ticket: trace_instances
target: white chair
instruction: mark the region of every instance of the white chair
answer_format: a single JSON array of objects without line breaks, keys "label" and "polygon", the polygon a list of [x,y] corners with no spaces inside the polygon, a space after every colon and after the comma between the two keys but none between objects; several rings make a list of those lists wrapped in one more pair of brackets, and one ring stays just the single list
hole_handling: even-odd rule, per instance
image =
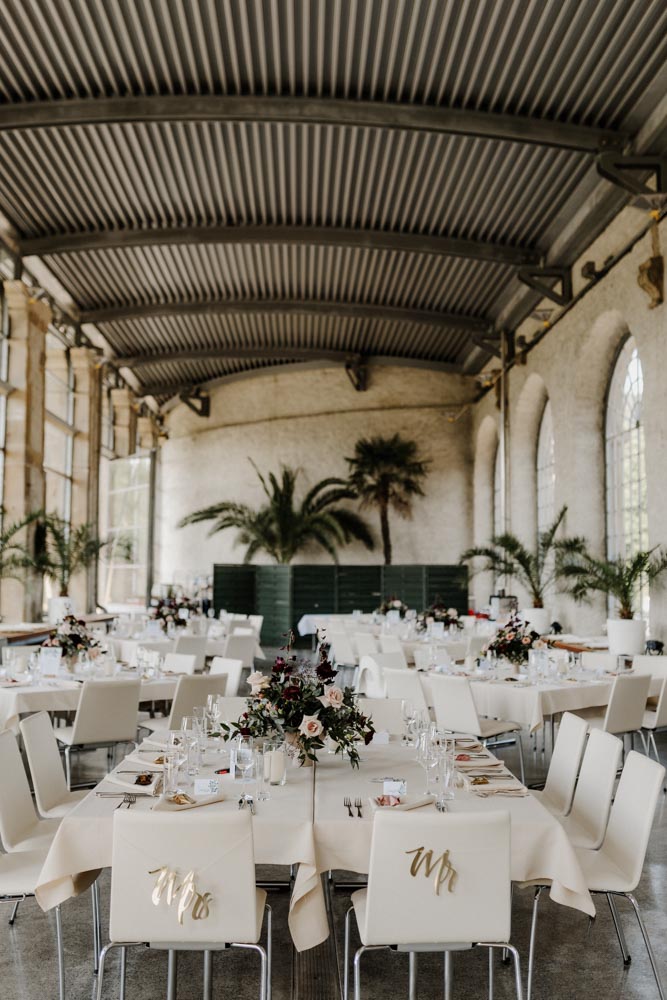
[{"label": "white chair", "polygon": [[661,685],[660,691],[655,708],[647,708],[644,713],[641,733],[644,745],[645,752],[649,755],[649,748],[652,747],[655,755],[656,761],[660,762],[657,748],[655,740],[655,732],[663,729],[667,727],[667,678],[666,676]]},{"label": "white chair", "polygon": [[256,637],[256,633],[253,627],[244,623],[232,623],[230,630],[230,634],[244,636],[252,636]]},{"label": "white chair", "polygon": [[38,851],[48,849],[60,825],[60,819],[40,819],[35,810],[26,773],[14,734],[7,730],[0,733],[0,772],[2,779],[0,790],[0,835],[4,849],[8,852]]},{"label": "white chair", "polygon": [[432,665],[432,657],[431,652],[428,646],[416,645],[413,651],[413,657],[416,669],[428,671]]},{"label": "white chair", "polygon": [[[256,888],[252,822],[249,810],[228,812],[196,810],[179,814],[126,811],[114,813],[109,942],[102,950],[97,988],[97,1000],[102,998],[106,957],[111,949],[121,948],[121,975],[120,996],[124,996],[125,957],[127,946],[145,946],[168,951],[168,997],[176,998],[177,951],[181,950],[204,952],[204,997],[209,1000],[212,986],[212,953],[231,947],[256,951],[261,959],[261,1000],[268,1000],[271,971],[271,913],[264,890]],[[267,915],[267,948],[259,944],[265,910]],[[174,879],[164,878],[163,891],[159,892],[158,881],[162,871],[174,872]],[[191,903],[185,906],[188,891]]]},{"label": "white chair", "polygon": [[474,947],[505,948],[513,955],[517,999],[522,997],[519,953],[509,943],[511,924],[510,822],[508,811],[495,810],[484,813],[439,815],[377,812],[373,821],[368,887],[353,893],[345,924],[343,1000],[348,1000],[351,915],[355,913],[361,944],[354,956],[354,1000],[361,1000],[360,961],[366,950],[392,949],[410,954],[410,996],[416,996],[416,955],[420,952],[442,952],[445,956],[445,993],[448,997],[450,952],[460,952]]},{"label": "white chair", "polygon": [[173,652],[177,654],[194,655],[196,659],[195,672],[200,673],[203,671],[205,665],[207,641],[206,635],[201,636],[197,635],[179,635],[177,637]]},{"label": "white chair", "polygon": [[405,726],[402,715],[402,700],[393,698],[370,698],[358,697],[357,702],[358,708],[365,716],[370,717],[377,732],[387,732],[391,734],[398,735],[403,733]]},{"label": "white chair", "polygon": [[[625,896],[632,904],[642,934],[661,999],[666,999],[648,934],[634,893],[641,876],[656,806],[665,774],[665,768],[644,756],[633,751],[628,754],[620,779],[603,841],[599,849],[576,848],[576,855],[590,893],[606,895],[625,966],[631,961],[615,902],[614,896]],[[544,887],[538,886],[535,892],[531,930],[527,998],[530,1000],[536,938],[537,915],[540,896]]]},{"label": "white chair", "polygon": [[384,668],[383,673],[387,697],[393,699],[410,701],[418,713],[428,713],[428,707],[421,682],[420,676],[416,671],[402,668]]},{"label": "white chair", "polygon": [[83,684],[73,726],[59,728],[56,734],[57,740],[65,749],[65,765],[67,785],[71,789],[71,752],[73,748],[115,747],[118,743],[135,743],[137,737],[139,700],[141,683],[139,679],[124,680],[86,680]]},{"label": "white chair", "polygon": [[596,849],[602,844],[609,816],[616,776],[622,758],[622,742],[616,737],[603,731],[594,729],[590,733],[569,815],[558,818],[574,846]]},{"label": "white chair", "polygon": [[648,673],[653,677],[662,678],[667,678],[667,655],[654,656],[648,655],[634,655],[632,663],[634,672],[643,674]]},{"label": "white chair", "polygon": [[382,674],[382,669],[378,661],[379,653],[374,656],[363,655],[360,660],[357,681],[355,687],[356,693],[363,694],[371,698],[383,698],[386,694],[384,682]]},{"label": "white chair", "polygon": [[607,707],[584,709],[575,713],[586,720],[589,726],[616,735],[630,734],[634,743],[634,732],[641,732],[652,677],[647,674],[619,674],[614,680]]},{"label": "white chair", "polygon": [[255,634],[257,638],[258,642],[261,642],[261,631],[263,626],[264,616],[262,615],[248,615],[248,621],[254,630]]},{"label": "white chair", "polygon": [[24,718],[20,723],[20,729],[30,770],[37,808],[42,817],[48,819],[60,819],[66,815],[88,794],[87,790],[69,791],[56,738],[49,716],[46,712],[39,712]]},{"label": "white chair", "polygon": [[240,659],[228,659],[224,657],[214,657],[211,662],[209,671],[209,675],[213,676],[225,674],[227,677],[227,683],[225,691],[225,696],[237,696],[243,669],[243,661]]},{"label": "white chair", "polygon": [[221,721],[226,722],[236,721],[247,708],[247,699],[242,697],[225,697],[218,697],[218,704],[220,708],[220,717]]},{"label": "white chair", "polygon": [[519,751],[521,780],[525,785],[525,775],[523,753],[521,738],[521,727],[518,723],[507,720],[489,719],[479,716],[468,678],[451,676],[434,673],[431,677],[431,686],[435,716],[438,726],[451,731],[472,734],[485,741],[493,737],[515,733],[515,741]]},{"label": "white chair", "polygon": [[253,671],[254,666],[254,659],[257,642],[254,635],[245,636],[233,635],[227,636],[224,649],[224,657],[228,659],[241,659],[244,666]]},{"label": "white chair", "polygon": [[324,641],[330,644],[331,652],[334,664],[339,668],[350,667],[354,667],[357,663],[357,657],[354,651],[351,641],[347,635],[342,633],[334,633],[326,636]]},{"label": "white chair", "polygon": [[181,675],[178,680],[172,703],[170,714],[168,720],[151,720],[142,724],[145,728],[149,729],[155,734],[165,734],[172,730],[177,730],[181,728],[182,718],[192,716],[195,707],[205,706],[209,695],[223,696],[226,689],[227,679],[226,675],[212,676],[208,675]]},{"label": "white chair", "polygon": [[467,642],[466,655],[475,658],[481,656],[482,651],[488,642],[488,637],[472,635],[470,635]]},{"label": "white chair", "polygon": [[402,643],[398,636],[387,634],[381,634],[379,637],[380,653],[397,653],[401,654],[407,666],[407,661],[405,661],[405,656]]},{"label": "white chair", "polygon": [[171,672],[181,674],[194,674],[197,666],[197,656],[193,654],[177,653],[174,652],[166,654],[164,661],[164,669]]},{"label": "white chair", "polygon": [[444,647],[449,656],[452,661],[464,660],[467,654],[468,648],[468,640],[464,641],[452,641],[446,642]]},{"label": "white chair", "polygon": [[371,633],[355,632],[352,637],[353,644],[356,649],[359,660],[364,656],[375,656],[379,653],[377,641]]},{"label": "white chair", "polygon": [[571,810],[576,783],[585,747],[588,728],[584,720],[571,713],[564,713],[561,720],[543,791],[531,790],[532,794],[541,801],[544,806],[555,815],[567,816]]}]

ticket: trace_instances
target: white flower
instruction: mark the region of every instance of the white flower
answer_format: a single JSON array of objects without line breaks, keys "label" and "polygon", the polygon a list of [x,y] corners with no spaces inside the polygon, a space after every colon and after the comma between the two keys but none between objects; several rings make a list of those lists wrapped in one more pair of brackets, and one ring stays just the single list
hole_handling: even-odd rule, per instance
[{"label": "white flower", "polygon": [[392,607],[400,609],[402,607],[402,603],[401,601],[397,599],[392,602]]},{"label": "white flower", "polygon": [[319,700],[324,707],[330,707],[338,709],[343,705],[343,691],[339,688],[335,686],[329,686],[331,687],[325,688],[324,695],[319,698]]},{"label": "white flower", "polygon": [[451,618],[458,618],[458,613],[457,609],[453,608],[449,608],[447,611],[447,615]]},{"label": "white flower", "polygon": [[247,681],[248,684],[251,688],[252,695],[257,695],[261,694],[262,690],[270,684],[270,679],[260,672],[257,671],[250,674]]},{"label": "white flower", "polygon": [[323,725],[318,719],[316,715],[311,716],[304,716],[299,727],[299,732],[306,737],[314,739],[320,736],[323,731]]}]

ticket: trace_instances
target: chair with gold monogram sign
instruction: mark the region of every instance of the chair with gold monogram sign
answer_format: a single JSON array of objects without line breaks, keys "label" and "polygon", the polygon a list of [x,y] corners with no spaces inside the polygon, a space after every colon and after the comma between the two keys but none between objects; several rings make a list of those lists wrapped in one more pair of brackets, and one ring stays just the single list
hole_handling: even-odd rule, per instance
[{"label": "chair with gold monogram sign", "polygon": [[468,950],[476,946],[489,948],[489,976],[493,972],[492,950],[506,948],[513,957],[517,1000],[522,1000],[519,954],[509,942],[511,927],[510,821],[509,812],[496,810],[483,813],[442,815],[419,810],[420,814],[387,811],[375,813],[372,835],[368,887],[355,893],[345,921],[344,1000],[348,1000],[351,914],[355,912],[361,944],[354,956],[354,998],[361,1000],[360,960],[365,951],[383,949],[409,953],[409,997],[416,997],[416,961],[418,952],[444,952],[446,982],[450,969],[451,952]]},{"label": "chair with gold monogram sign", "polygon": [[[110,941],[101,952],[97,1000],[101,1000],[106,958],[110,949],[121,948],[120,996],[124,996],[126,950],[129,946],[142,945],[168,951],[168,999],[175,1000],[177,952],[183,950],[204,952],[204,998],[210,1000],[212,981],[212,952],[231,948],[250,949],[261,955],[261,1000],[270,1000],[271,956],[271,915],[264,890],[256,888],[251,813],[193,809],[181,812],[116,811],[114,818],[111,891]],[[259,944],[266,909],[266,948]]]}]

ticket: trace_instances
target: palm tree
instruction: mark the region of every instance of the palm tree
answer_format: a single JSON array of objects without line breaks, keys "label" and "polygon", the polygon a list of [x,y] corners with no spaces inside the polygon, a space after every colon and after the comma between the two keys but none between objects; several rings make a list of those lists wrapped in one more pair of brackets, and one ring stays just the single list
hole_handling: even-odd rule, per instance
[{"label": "palm tree", "polygon": [[613,598],[618,604],[618,617],[625,620],[632,620],[642,581],[652,583],[667,570],[667,553],[659,552],[654,556],[655,549],[643,550],[627,558],[619,557],[615,559],[596,559],[584,549],[574,561],[566,563],[562,568],[562,576],[570,582],[568,592],[578,601],[589,601],[591,592],[599,592]]},{"label": "palm tree", "polygon": [[[94,524],[84,524],[73,527],[66,520],[55,514],[42,514],[38,526],[35,556],[31,563],[35,569],[51,579],[57,584],[61,598],[68,595],[71,578],[79,572],[95,564],[102,550],[113,542],[109,539],[105,540],[99,539]],[[116,538],[113,543],[122,550],[132,543]],[[126,551],[123,557],[129,559],[130,553]]]},{"label": "palm tree", "polygon": [[30,567],[32,563],[27,546],[27,542],[20,542],[16,539],[24,529],[43,518],[43,512],[37,511],[29,514],[20,520],[5,527],[4,522],[5,509],[0,507],[0,517],[3,526],[0,532],[0,578],[6,578],[23,579],[22,571]]},{"label": "palm tree", "polygon": [[420,457],[417,443],[403,438],[398,433],[389,438],[377,437],[360,439],[356,442],[354,455],[346,459],[350,467],[349,484],[358,496],[363,507],[377,507],[379,511],[385,565],[390,565],[392,560],[392,548],[389,525],[389,509],[393,509],[402,517],[407,518],[411,516],[412,501],[415,496],[424,496],[421,481],[427,474],[430,460]]},{"label": "palm tree", "polygon": [[530,552],[515,535],[508,532],[492,537],[490,545],[471,548],[462,553],[459,561],[466,562],[476,558],[482,558],[486,561],[477,571],[493,573],[495,577],[514,577],[530,594],[533,608],[543,608],[546,593],[562,573],[565,557],[578,555],[584,550],[584,541],[579,538],[568,538],[556,539],[556,535],[565,517],[567,509],[564,505],[549,527],[539,534],[536,549]]},{"label": "palm tree", "polygon": [[299,552],[313,544],[325,549],[337,563],[337,549],[353,540],[361,541],[369,551],[374,548],[374,540],[364,520],[356,513],[339,505],[341,501],[354,499],[356,495],[345,481],[334,477],[325,478],[313,486],[298,504],[294,492],[299,471],[282,465],[280,478],[270,472],[266,479],[252,462],[266,497],[266,502],[256,510],[246,504],[224,501],[194,512],[180,521],[179,527],[205,521],[213,521],[209,535],[233,527],[239,531],[238,542],[247,546],[243,562],[248,563],[259,552],[264,551],[281,564],[289,564]]}]

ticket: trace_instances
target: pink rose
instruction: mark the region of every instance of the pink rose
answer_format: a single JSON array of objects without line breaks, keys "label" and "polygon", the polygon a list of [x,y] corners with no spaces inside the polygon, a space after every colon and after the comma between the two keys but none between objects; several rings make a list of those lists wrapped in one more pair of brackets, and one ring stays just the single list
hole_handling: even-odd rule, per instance
[{"label": "pink rose", "polygon": [[319,698],[319,700],[324,707],[331,707],[338,710],[343,704],[343,691],[334,685],[329,687],[325,688],[324,695]]},{"label": "pink rose", "polygon": [[314,739],[320,736],[323,731],[323,725],[318,719],[316,715],[312,716],[304,716],[299,727],[299,732],[303,735],[309,738]]}]

